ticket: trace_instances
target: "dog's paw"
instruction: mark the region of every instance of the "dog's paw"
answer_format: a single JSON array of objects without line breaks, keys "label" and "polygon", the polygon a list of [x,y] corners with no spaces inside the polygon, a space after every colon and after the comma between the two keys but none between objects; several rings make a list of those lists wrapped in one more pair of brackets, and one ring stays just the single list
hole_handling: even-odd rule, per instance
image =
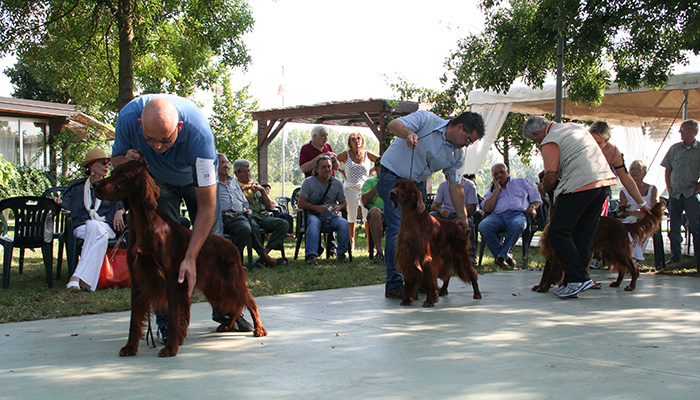
[{"label": "dog's paw", "polygon": [[434,307],[436,303],[428,301],[427,300],[423,302],[422,306],[425,307]]},{"label": "dog's paw", "polygon": [[269,334],[263,326],[259,326],[254,329],[253,333],[255,337],[261,337],[266,336]]},{"label": "dog's paw", "polygon": [[608,286],[613,287],[618,287],[620,286],[620,282],[613,282]]},{"label": "dog's paw", "polygon": [[532,287],[531,290],[534,291],[539,291],[539,285],[536,285]]},{"label": "dog's paw", "polygon": [[173,357],[177,355],[178,349],[177,347],[171,349],[166,344],[166,347],[165,347],[159,351],[158,356],[161,357]]},{"label": "dog's paw", "polygon": [[413,303],[413,299],[405,299],[400,302],[400,305],[404,306],[408,306],[412,304]]},{"label": "dog's paw", "polygon": [[624,291],[634,291],[635,289],[635,287],[632,287],[631,285],[626,287],[625,286]]},{"label": "dog's paw", "polygon": [[138,351],[138,347],[136,346],[127,345],[123,347],[122,347],[119,352],[119,356],[123,357],[128,356],[134,356],[136,355]]},{"label": "dog's paw", "polygon": [[479,292],[475,292],[473,296],[473,299],[482,299],[482,294]]},{"label": "dog's paw", "polygon": [[233,325],[231,324],[232,325],[221,324],[216,328],[216,332],[228,332],[233,331]]}]

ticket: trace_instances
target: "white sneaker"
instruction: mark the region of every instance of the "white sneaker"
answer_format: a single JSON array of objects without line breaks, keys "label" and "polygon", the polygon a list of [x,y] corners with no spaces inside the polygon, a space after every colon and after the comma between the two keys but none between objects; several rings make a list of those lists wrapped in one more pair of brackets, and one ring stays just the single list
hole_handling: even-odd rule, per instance
[{"label": "white sneaker", "polygon": [[560,297],[570,297],[574,296],[583,291],[590,289],[594,284],[593,280],[588,280],[584,282],[571,282],[555,290],[555,294]]},{"label": "white sneaker", "polygon": [[590,265],[590,269],[600,269],[600,261],[598,258],[594,257],[591,260]]}]

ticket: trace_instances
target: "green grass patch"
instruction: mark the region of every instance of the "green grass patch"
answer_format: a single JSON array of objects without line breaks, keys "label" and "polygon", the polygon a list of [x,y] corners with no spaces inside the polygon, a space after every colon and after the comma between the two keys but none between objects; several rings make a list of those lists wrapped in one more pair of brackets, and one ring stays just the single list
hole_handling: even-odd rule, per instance
[{"label": "green grass patch", "polygon": [[[64,263],[62,279],[54,279],[54,289],[48,289],[40,251],[26,250],[23,275],[18,273],[18,250],[15,250],[12,264],[10,289],[0,291],[0,323],[24,321],[128,310],[130,306],[130,289],[112,289],[93,292],[69,292],[64,289],[68,279]],[[380,284],[385,283],[385,263],[374,263],[369,259],[363,229],[358,229],[356,250],[353,254],[353,263],[339,264],[333,259],[319,258],[318,266],[309,266],[303,261],[304,246],[300,248],[299,260],[293,260],[295,242],[287,240],[285,251],[289,261],[289,265],[272,268],[256,268],[247,274],[248,285],[254,297]],[[661,272],[668,274],[698,276],[693,257],[686,257],[675,268]],[[485,250],[482,266],[476,270],[481,274],[499,271],[489,251]],[[530,248],[530,268],[541,268],[544,262],[537,248]],[[643,271],[654,271],[652,254],[648,254]],[[522,269],[522,249],[517,245],[512,251]],[[193,302],[206,301],[202,293],[194,292]],[[272,256],[278,257],[279,253],[273,251]]]}]

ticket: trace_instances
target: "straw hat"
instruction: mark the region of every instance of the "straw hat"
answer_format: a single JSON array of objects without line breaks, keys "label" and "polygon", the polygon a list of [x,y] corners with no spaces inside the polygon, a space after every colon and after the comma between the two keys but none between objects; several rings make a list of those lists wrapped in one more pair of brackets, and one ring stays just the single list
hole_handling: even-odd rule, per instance
[{"label": "straw hat", "polygon": [[110,158],[103,149],[98,148],[90,151],[86,154],[85,159],[80,165],[82,166],[80,167],[85,167],[92,162],[99,160],[105,159],[109,160]]}]

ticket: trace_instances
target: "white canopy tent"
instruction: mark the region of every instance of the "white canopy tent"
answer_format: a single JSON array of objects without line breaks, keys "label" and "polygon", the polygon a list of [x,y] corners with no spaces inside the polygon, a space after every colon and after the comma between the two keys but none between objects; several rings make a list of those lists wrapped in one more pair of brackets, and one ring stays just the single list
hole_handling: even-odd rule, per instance
[{"label": "white canopy tent", "polygon": [[[700,120],[700,72],[670,76],[668,85],[662,89],[655,91],[642,88],[630,91],[622,90],[615,85],[605,91],[602,103],[599,107],[590,107],[584,104],[573,104],[564,93],[562,117],[585,121],[606,120],[609,124],[619,127],[614,129],[611,140],[625,155],[627,166],[632,161],[637,159],[645,161],[649,169],[646,181],[657,186],[661,193],[665,188],[663,168],[659,165],[671,144],[680,141],[680,136],[673,130],[664,141],[668,129],[686,119],[690,118]],[[477,145],[469,147],[463,171],[473,173],[479,170],[488,153],[509,112],[513,112],[532,115],[555,114],[555,88],[552,84],[541,89],[522,87],[511,88],[506,94],[482,91],[472,91],[469,95],[469,104],[472,111],[480,113],[484,118],[486,126],[486,135]]]}]

